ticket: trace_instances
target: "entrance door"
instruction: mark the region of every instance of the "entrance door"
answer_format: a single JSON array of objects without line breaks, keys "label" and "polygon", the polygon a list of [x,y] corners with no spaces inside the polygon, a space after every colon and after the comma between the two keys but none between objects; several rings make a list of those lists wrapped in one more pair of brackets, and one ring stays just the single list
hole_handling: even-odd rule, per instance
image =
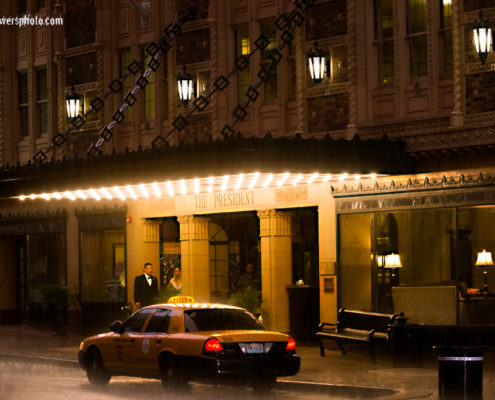
[{"label": "entrance door", "polygon": [[23,323],[27,321],[27,283],[26,242],[25,238],[21,239],[16,239],[14,245],[15,249],[16,265],[16,311],[18,322]]},{"label": "entrance door", "polygon": [[209,224],[210,242],[210,247],[209,251],[210,259],[210,300],[221,302],[227,298],[230,292],[229,256],[229,244],[227,235],[224,229],[218,225],[211,223]]}]

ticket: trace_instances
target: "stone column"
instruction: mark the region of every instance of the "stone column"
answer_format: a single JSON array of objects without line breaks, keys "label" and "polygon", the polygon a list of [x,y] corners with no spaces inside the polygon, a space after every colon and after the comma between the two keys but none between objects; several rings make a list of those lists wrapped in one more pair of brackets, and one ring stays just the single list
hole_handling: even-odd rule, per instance
[{"label": "stone column", "polygon": [[286,286],[292,283],[292,241],[291,216],[287,213],[282,213],[275,210],[262,210],[257,212],[260,220],[261,255],[262,304],[262,308],[266,313],[264,320],[264,324],[268,329],[289,332],[289,301]]},{"label": "stone column", "polygon": [[180,224],[181,260],[183,288],[183,295],[188,296],[192,296],[197,302],[207,302],[210,298],[209,249],[209,219],[192,216],[179,216],[178,220]]},{"label": "stone column", "polygon": [[464,64],[463,60],[464,52],[462,48],[464,41],[462,40],[463,30],[461,23],[459,5],[459,1],[452,1],[452,30],[453,52],[453,72],[454,94],[454,106],[451,115],[451,127],[455,128],[458,127],[462,127],[464,123],[464,107],[463,100],[464,78]]},{"label": "stone column", "polygon": [[[142,226],[142,239],[143,243],[142,248],[142,257],[143,261],[142,266],[144,266],[144,263],[148,262],[152,263],[153,267],[153,274],[160,282],[160,251],[159,247],[160,243],[159,236],[160,221],[150,220],[144,219]],[[161,286],[159,282],[159,289]]]}]

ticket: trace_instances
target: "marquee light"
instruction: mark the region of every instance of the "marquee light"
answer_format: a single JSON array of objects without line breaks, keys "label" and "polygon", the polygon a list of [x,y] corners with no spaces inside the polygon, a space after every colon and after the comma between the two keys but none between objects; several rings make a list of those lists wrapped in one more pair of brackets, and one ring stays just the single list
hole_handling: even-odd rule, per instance
[{"label": "marquee light", "polygon": [[232,177],[228,175],[176,180],[172,181],[145,183],[121,186],[117,185],[106,187],[63,191],[48,193],[32,194],[28,195],[22,194],[12,197],[24,201],[28,199],[34,200],[39,199],[50,200],[54,199],[59,200],[67,199],[74,200],[82,200],[93,199],[98,201],[102,199],[119,199],[123,201],[130,199],[136,200],[142,198],[159,198],[167,193],[171,198],[178,193],[182,195],[192,194],[211,193],[216,191],[265,189],[271,187],[281,188],[285,186],[294,186],[302,184],[326,184],[331,181],[338,181],[342,182],[347,179],[360,180],[374,180],[378,177],[376,173],[361,175],[351,175],[344,173],[338,175],[314,173],[266,173],[254,172],[252,173],[241,173]]}]

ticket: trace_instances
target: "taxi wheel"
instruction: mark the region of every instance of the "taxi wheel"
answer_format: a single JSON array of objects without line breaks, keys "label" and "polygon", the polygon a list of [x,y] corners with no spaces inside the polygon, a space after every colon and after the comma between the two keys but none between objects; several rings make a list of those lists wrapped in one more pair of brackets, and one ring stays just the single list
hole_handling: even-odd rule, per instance
[{"label": "taxi wheel", "polygon": [[163,385],[166,389],[183,390],[187,388],[188,379],[181,371],[180,365],[177,359],[172,355],[165,355],[160,358],[160,373],[161,381]]},{"label": "taxi wheel", "polygon": [[250,384],[254,391],[258,393],[268,393],[272,390],[276,383],[276,376],[268,375],[266,376],[262,376],[252,377],[250,380]]},{"label": "taxi wheel", "polygon": [[99,352],[96,348],[89,351],[87,358],[87,375],[89,382],[95,385],[101,386],[105,385],[109,382],[111,377],[105,369]]}]

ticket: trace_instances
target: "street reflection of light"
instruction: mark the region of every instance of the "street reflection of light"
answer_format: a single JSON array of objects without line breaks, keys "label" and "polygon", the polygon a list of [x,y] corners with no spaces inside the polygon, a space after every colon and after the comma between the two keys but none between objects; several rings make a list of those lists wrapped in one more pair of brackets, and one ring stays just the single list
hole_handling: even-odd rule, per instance
[{"label": "street reflection of light", "polygon": [[257,181],[260,175],[260,173],[259,172],[255,172],[253,175],[252,179],[249,185],[249,188],[252,189],[256,186]]},{"label": "street reflection of light", "polygon": [[162,195],[161,191],[160,190],[159,186],[157,182],[153,182],[152,185],[152,187],[154,191],[156,197],[161,197]]},{"label": "street reflection of light", "polygon": [[145,198],[149,198],[150,197],[149,193],[146,188],[144,184],[141,184],[138,186],[142,194]]},{"label": "street reflection of light", "polygon": [[62,199],[62,195],[60,193],[56,192],[54,194],[53,192],[53,197],[58,200]]},{"label": "street reflection of light", "polygon": [[128,193],[132,199],[137,199],[138,197],[132,186],[128,185],[125,188]]},{"label": "street reflection of light", "polygon": [[312,174],[308,180],[308,184],[311,184],[312,183],[318,178],[319,174],[319,173],[316,172]]},{"label": "street reflection of light", "polygon": [[101,188],[99,189],[101,194],[105,197],[110,200],[111,198],[112,200],[112,196],[110,192],[105,188]]},{"label": "street reflection of light", "polygon": [[264,188],[268,187],[273,179],[273,175],[271,172],[266,178],[264,183],[263,184],[263,188]]},{"label": "street reflection of light", "polygon": [[211,175],[208,179],[208,191],[210,194],[213,190],[214,181],[214,177],[212,176]]},{"label": "street reflection of light", "polygon": [[180,181],[180,185],[181,193],[182,195],[186,195],[187,193],[186,184],[184,179],[183,179],[181,180]]},{"label": "street reflection of light", "polygon": [[300,182],[303,176],[301,173],[297,175],[292,182],[292,185],[295,186]]},{"label": "street reflection of light", "polygon": [[77,200],[76,199],[76,196],[71,192],[69,191],[67,191],[63,193],[64,196],[69,199],[73,201]]},{"label": "street reflection of light", "polygon": [[89,189],[88,192],[92,198],[93,198],[98,201],[101,200],[100,194],[99,196],[95,189]]},{"label": "street reflection of light", "polygon": [[277,186],[281,187],[283,185],[290,175],[291,174],[287,172],[286,171],[280,179],[277,185]]},{"label": "street reflection of light", "polygon": [[115,186],[113,188],[113,192],[122,200],[126,200],[126,197],[122,191],[121,191],[119,187]]},{"label": "street reflection of light", "polygon": [[174,196],[174,192],[173,187],[171,181],[167,181],[167,183],[166,184],[169,196],[172,197]]},{"label": "street reflection of light", "polygon": [[194,181],[194,193],[197,194],[200,192],[200,182],[199,178],[195,178]]},{"label": "street reflection of light", "polygon": [[242,173],[238,175],[238,177],[237,182],[235,186],[235,190],[239,190],[241,188],[244,178],[244,174]]},{"label": "street reflection of light", "polygon": [[224,175],[221,188],[221,191],[225,191],[227,188],[229,179],[229,175]]},{"label": "street reflection of light", "polygon": [[345,180],[348,176],[348,174],[346,173],[342,173],[340,177],[339,176],[339,181],[341,181]]},{"label": "street reflection of light", "polygon": [[323,180],[324,183],[328,182],[332,177],[332,175],[330,174],[326,174]]},{"label": "street reflection of light", "polygon": [[76,190],[75,194],[76,194],[77,197],[83,200],[85,200],[89,197],[81,190]]}]

